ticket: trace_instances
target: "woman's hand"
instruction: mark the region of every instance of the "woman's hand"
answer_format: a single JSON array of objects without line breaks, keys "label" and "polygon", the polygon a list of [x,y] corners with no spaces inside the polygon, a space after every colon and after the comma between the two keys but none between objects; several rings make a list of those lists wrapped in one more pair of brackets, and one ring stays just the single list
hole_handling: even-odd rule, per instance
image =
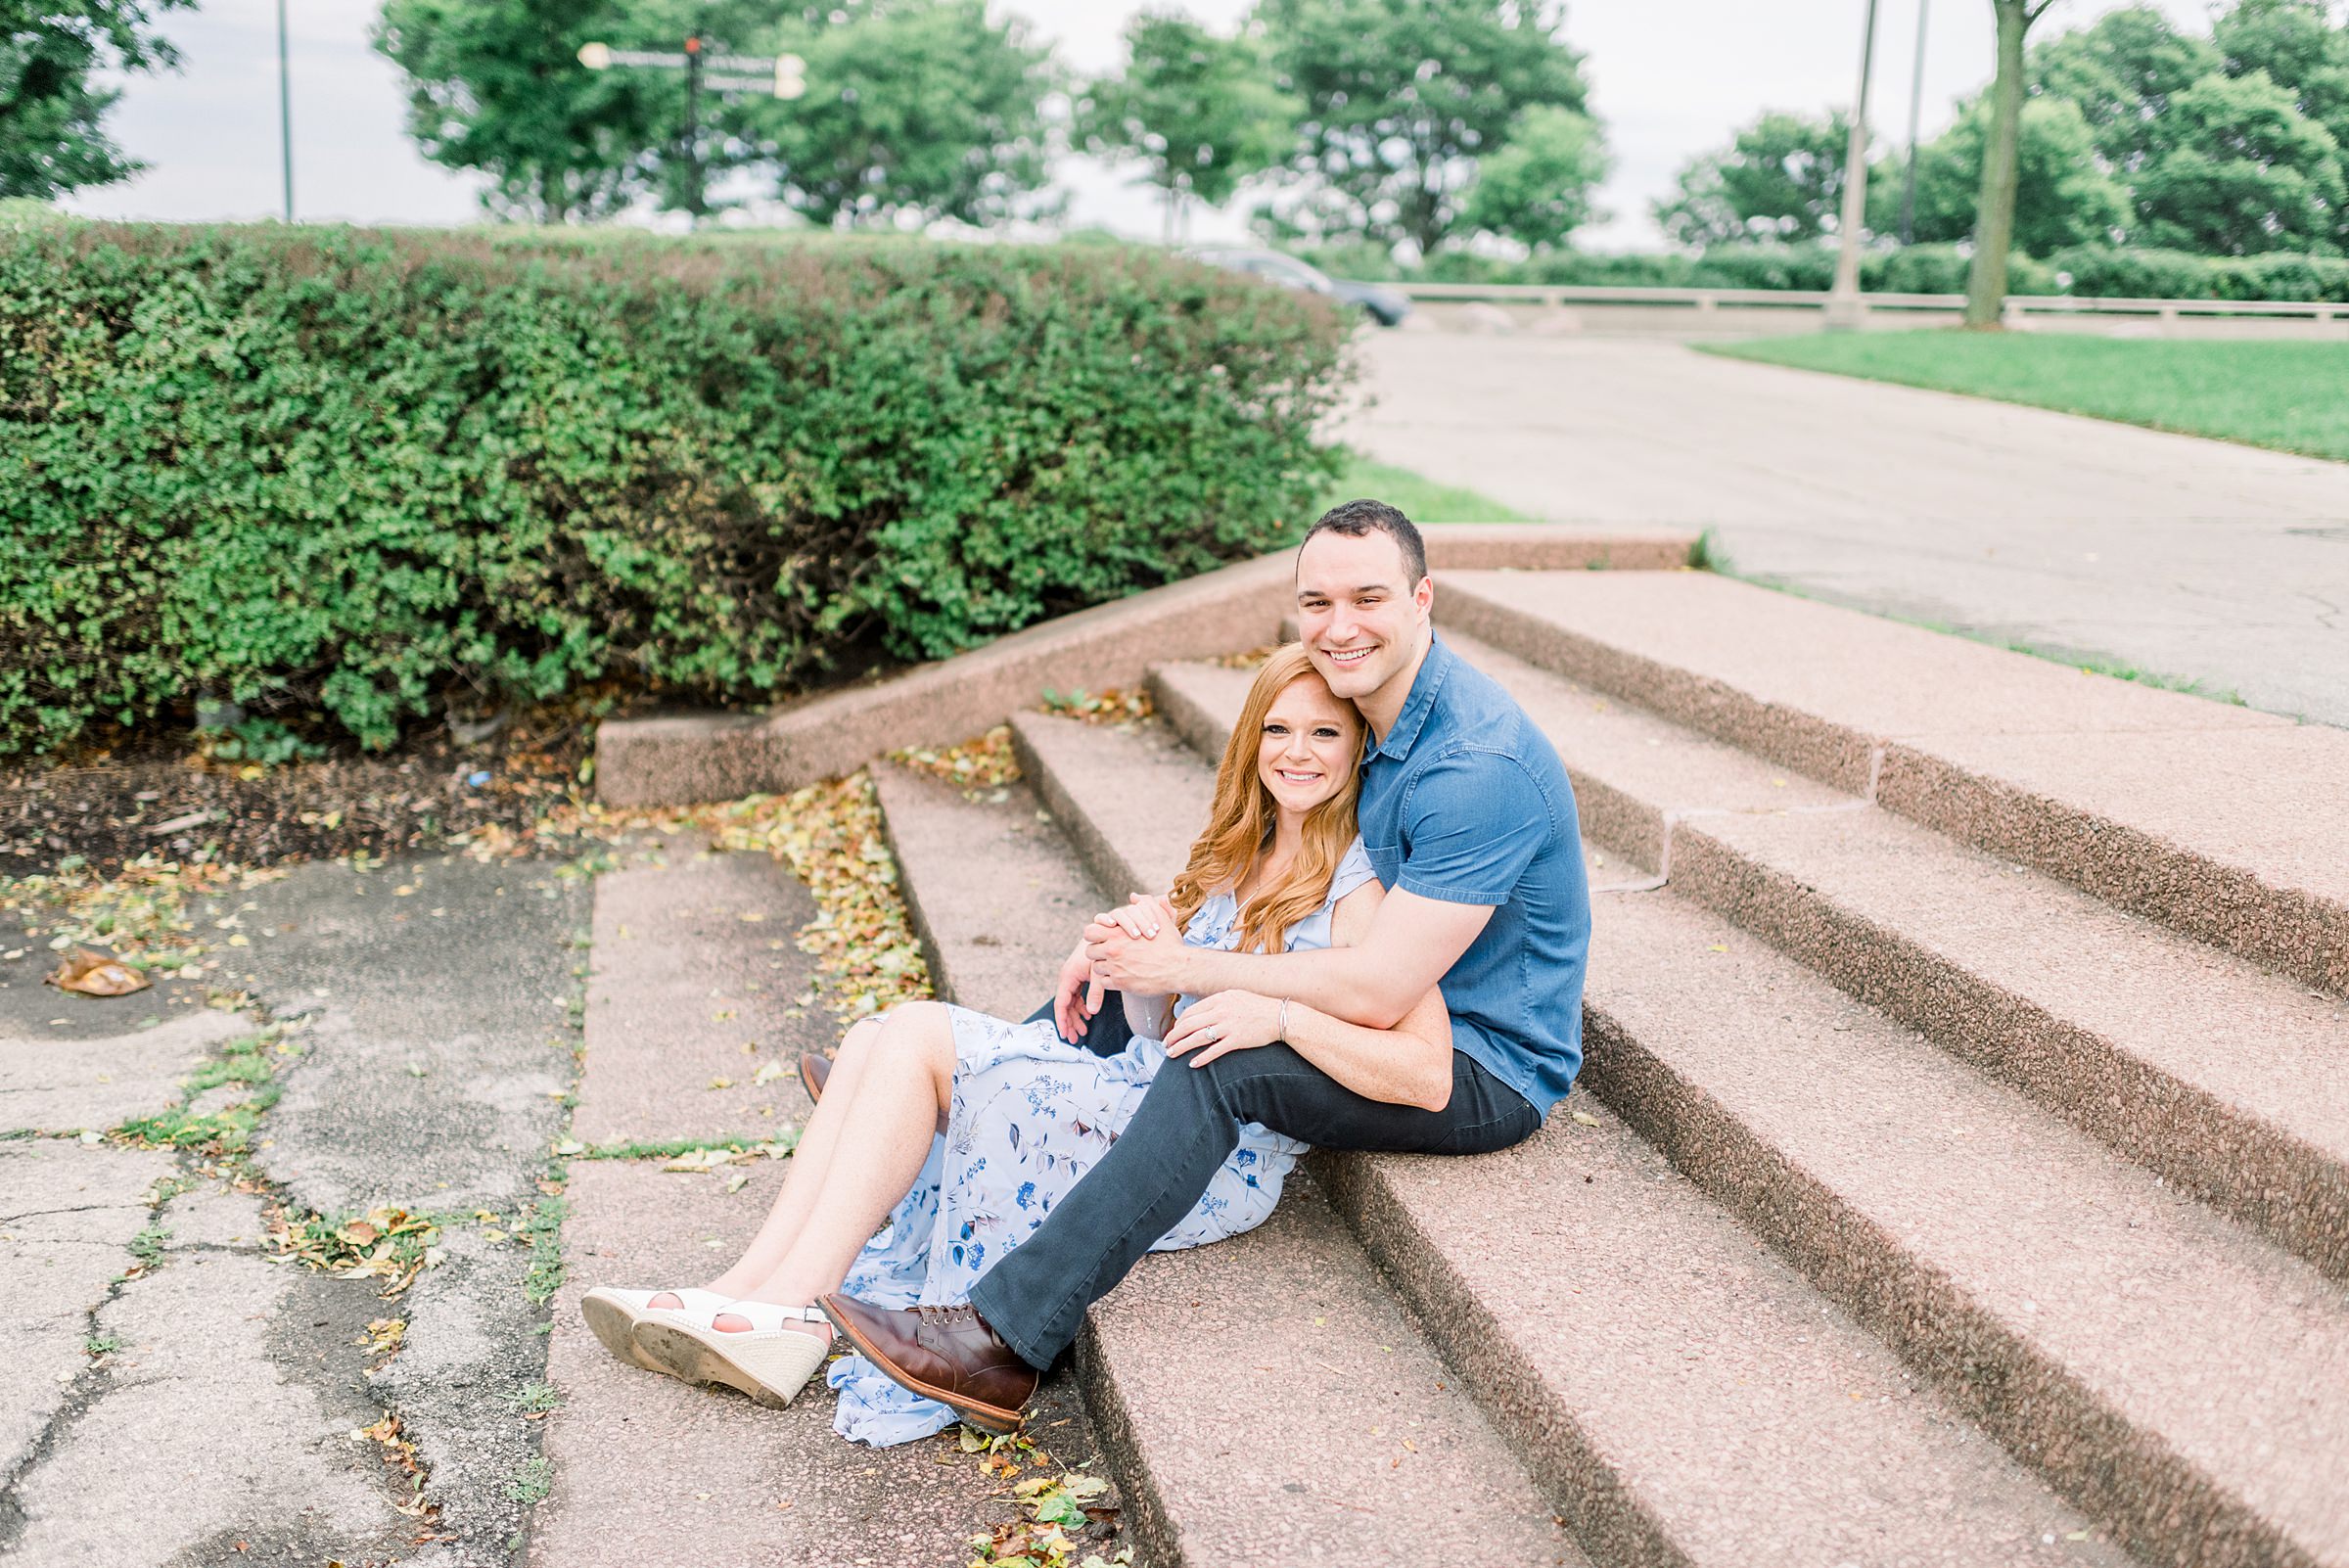
[{"label": "woman's hand", "polygon": [[1261,1047],[1279,1040],[1281,1002],[1275,998],[1245,991],[1225,991],[1200,999],[1184,1011],[1164,1042],[1170,1056],[1181,1056],[1196,1049],[1188,1064],[1196,1069],[1231,1051]]},{"label": "woman's hand", "polygon": [[1057,981],[1054,1005],[1055,1020],[1061,1038],[1070,1043],[1078,1043],[1085,1037],[1090,1019],[1099,1012],[1102,1002],[1102,987],[1092,979],[1092,965],[1084,944],[1080,942],[1064,964]]}]

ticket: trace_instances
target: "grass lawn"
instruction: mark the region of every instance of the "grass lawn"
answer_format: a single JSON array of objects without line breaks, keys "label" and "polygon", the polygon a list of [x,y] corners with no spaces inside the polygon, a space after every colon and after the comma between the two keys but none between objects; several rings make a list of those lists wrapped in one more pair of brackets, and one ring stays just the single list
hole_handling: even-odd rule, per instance
[{"label": "grass lawn", "polygon": [[1371,497],[1398,507],[1415,523],[1481,522],[1527,522],[1531,518],[1467,488],[1442,484],[1405,469],[1377,463],[1357,452],[1350,452],[1348,467],[1315,502],[1311,517],[1349,499]]},{"label": "grass lawn", "polygon": [[2349,344],[2307,341],[2209,341],[2142,340],[2045,333],[1982,333],[1937,330],[1776,338],[1708,348],[1724,355],[1989,397],[2337,460],[2349,460]]}]

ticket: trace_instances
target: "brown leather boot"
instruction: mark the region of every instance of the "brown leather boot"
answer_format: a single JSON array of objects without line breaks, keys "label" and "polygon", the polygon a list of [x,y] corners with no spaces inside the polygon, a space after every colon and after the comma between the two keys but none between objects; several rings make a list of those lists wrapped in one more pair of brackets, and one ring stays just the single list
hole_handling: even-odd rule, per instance
[{"label": "brown leather boot", "polygon": [[805,1089],[812,1103],[820,1101],[833,1065],[830,1059],[814,1053],[804,1053],[799,1060],[799,1070]]},{"label": "brown leather boot", "polygon": [[839,1294],[820,1296],[817,1304],[852,1346],[899,1386],[949,1407],[967,1423],[990,1433],[1010,1433],[1021,1425],[1023,1405],[1034,1395],[1040,1375],[1000,1339],[970,1306],[887,1310]]}]

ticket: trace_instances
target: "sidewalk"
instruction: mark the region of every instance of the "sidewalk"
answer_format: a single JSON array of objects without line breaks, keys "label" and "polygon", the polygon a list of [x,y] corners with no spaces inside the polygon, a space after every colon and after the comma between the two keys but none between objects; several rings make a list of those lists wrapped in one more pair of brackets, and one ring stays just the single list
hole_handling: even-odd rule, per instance
[{"label": "sidewalk", "polygon": [[[640,839],[555,858],[481,859],[458,853],[299,865],[186,908],[217,968],[121,998],[85,999],[43,986],[54,929],[0,921],[0,1563],[112,1568],[254,1562],[456,1568],[646,1568],[678,1561],[934,1565],[968,1560],[968,1540],[1023,1517],[1013,1485],[1096,1459],[1093,1433],[1065,1372],[1048,1382],[1023,1450],[992,1457],[964,1452],[954,1432],[880,1453],[840,1441],[821,1386],[782,1413],[619,1364],[594,1339],[576,1309],[589,1284],[699,1283],[760,1220],[789,1164],[760,1157],[680,1173],[656,1148],[687,1142],[790,1140],[809,1109],[790,1064],[837,1038],[793,934],[816,913],[806,890],[769,856]],[[287,1254],[280,1217],[326,1216],[329,1229],[373,1211],[430,1218],[434,1250],[402,1290],[345,1251],[315,1268]],[[228,1115],[252,1123],[243,1156],[125,1144],[110,1135],[145,1119]]]},{"label": "sidewalk", "polygon": [[1384,333],[1369,340],[1367,388],[1377,400],[1349,419],[1342,436],[1376,458],[1474,488],[1532,516],[1561,521],[1713,528],[1717,560],[1735,575],[2064,659],[2137,670],[2273,712],[2349,724],[2349,466],[2005,404],[1718,358],[1681,346],[1624,339],[1506,338]]}]

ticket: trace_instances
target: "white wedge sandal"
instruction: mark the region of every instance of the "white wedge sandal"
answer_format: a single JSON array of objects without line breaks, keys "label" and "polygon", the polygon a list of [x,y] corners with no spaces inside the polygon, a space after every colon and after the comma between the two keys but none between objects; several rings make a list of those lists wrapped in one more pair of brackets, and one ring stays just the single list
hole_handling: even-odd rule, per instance
[{"label": "white wedge sandal", "polygon": [[[689,1383],[729,1385],[769,1408],[785,1408],[826,1361],[832,1351],[829,1319],[814,1307],[788,1307],[754,1301],[736,1301],[711,1311],[658,1311],[640,1319],[633,1331],[636,1350],[661,1369]],[[732,1333],[714,1327],[714,1318],[722,1313],[742,1316],[752,1327]],[[828,1336],[821,1338],[785,1326],[795,1322],[823,1324]]]},{"label": "white wedge sandal", "polygon": [[[665,1372],[668,1369],[643,1356],[631,1336],[636,1325],[650,1315],[680,1310],[707,1315],[732,1307],[731,1298],[700,1288],[675,1288],[665,1290],[630,1290],[600,1286],[587,1291],[581,1301],[581,1314],[598,1340],[614,1355],[628,1363],[650,1371]],[[673,1293],[683,1305],[681,1309],[656,1309],[649,1306],[652,1297]]]}]

